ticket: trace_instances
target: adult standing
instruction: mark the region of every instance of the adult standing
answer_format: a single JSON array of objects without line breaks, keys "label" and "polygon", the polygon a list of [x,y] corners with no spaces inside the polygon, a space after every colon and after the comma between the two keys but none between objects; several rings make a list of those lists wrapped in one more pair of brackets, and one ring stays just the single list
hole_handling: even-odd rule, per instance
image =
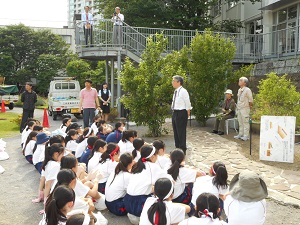
[{"label": "adult standing", "polygon": [[81,90],[80,95],[80,103],[79,105],[80,109],[83,108],[83,114],[84,128],[87,127],[88,127],[93,123],[93,119],[95,115],[95,112],[96,108],[100,110],[100,106],[99,103],[97,90],[94,88],[92,88],[92,82],[90,79],[86,79],[85,82],[85,88]]},{"label": "adult standing", "polygon": [[225,99],[222,106],[222,113],[217,116],[214,129],[212,132],[216,134],[223,135],[224,135],[225,126],[225,122],[227,119],[234,118],[235,114],[235,111],[236,107],[234,99],[232,98],[233,94],[232,95],[232,90],[228,89],[224,94],[225,94]]},{"label": "adult standing", "polygon": [[81,18],[83,26],[84,33],[85,37],[85,43],[88,47],[88,40],[90,36],[90,43],[92,46],[93,40],[93,26],[94,22],[93,19],[93,15],[89,12],[90,8],[89,6],[85,6],[84,8],[85,12],[82,13]]},{"label": "adult standing", "polygon": [[110,111],[110,105],[111,93],[109,89],[108,90],[108,85],[106,82],[102,84],[101,88],[98,93],[98,95],[100,99],[100,106],[102,110],[103,114],[103,118],[106,122],[108,119],[108,118]]},{"label": "adult standing", "polygon": [[183,78],[180,76],[174,76],[172,81],[172,85],[175,90],[173,96],[172,107],[171,107],[173,111],[172,120],[173,131],[174,133],[175,147],[183,150],[186,155],[186,130],[188,119],[190,115],[190,110],[192,109],[190,100],[189,95],[186,89],[182,87],[183,83]]},{"label": "adult standing", "polygon": [[252,107],[253,103],[253,99],[252,92],[247,86],[249,80],[245,77],[240,77],[238,85],[239,83],[240,88],[238,91],[238,96],[237,94],[238,99],[237,104],[237,116],[239,124],[239,134],[233,138],[237,139],[240,139],[245,141],[249,139],[249,134],[250,126],[249,121],[250,115],[250,111]]},{"label": "adult standing", "polygon": [[24,128],[25,128],[25,124],[27,123],[28,118],[33,118],[34,116],[35,103],[37,102],[37,94],[32,89],[33,84],[31,82],[27,82],[25,85],[25,90],[22,94],[21,97],[21,101],[23,104],[23,111],[21,124],[20,128],[20,132],[21,134]]},{"label": "adult standing", "polygon": [[119,12],[121,11],[120,7],[116,7],[115,10],[114,14],[112,16],[112,22],[114,23],[113,30],[113,44],[122,45],[123,43],[122,36],[123,31],[122,28],[124,19],[124,15]]}]

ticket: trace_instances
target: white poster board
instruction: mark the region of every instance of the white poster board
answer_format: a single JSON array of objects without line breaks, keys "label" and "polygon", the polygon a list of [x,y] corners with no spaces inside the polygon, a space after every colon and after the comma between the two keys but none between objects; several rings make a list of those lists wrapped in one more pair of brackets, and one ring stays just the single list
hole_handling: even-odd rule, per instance
[{"label": "white poster board", "polygon": [[261,116],[260,139],[260,160],[293,163],[294,161],[294,149],[295,135],[296,117],[288,116]]}]

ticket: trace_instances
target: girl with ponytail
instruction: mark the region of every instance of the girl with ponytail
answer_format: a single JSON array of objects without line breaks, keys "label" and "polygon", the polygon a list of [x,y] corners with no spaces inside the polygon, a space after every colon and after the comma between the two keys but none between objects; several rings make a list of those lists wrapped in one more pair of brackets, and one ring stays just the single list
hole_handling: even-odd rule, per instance
[{"label": "girl with ponytail", "polygon": [[87,141],[90,136],[94,136],[93,130],[91,128],[87,127],[86,127],[83,132],[83,134],[79,137],[78,144],[78,145],[75,151],[75,157],[79,160],[83,153],[86,149],[88,144],[87,145]]},{"label": "girl with ponytail", "polygon": [[114,143],[110,143],[107,145],[107,149],[101,156],[101,158],[99,164],[95,169],[97,171],[103,175],[103,177],[99,182],[98,191],[103,194],[105,194],[105,189],[107,180],[110,175],[115,169],[118,163],[120,154],[120,149],[118,145]]},{"label": "girl with ponytail", "polygon": [[134,140],[137,136],[137,131],[133,130],[128,130],[123,132],[122,138],[119,142],[118,144],[120,148],[120,153],[121,155],[127,152],[131,153],[134,149],[133,142]]},{"label": "girl with ponytail", "polygon": [[45,214],[44,218],[40,221],[39,225],[64,225],[67,220],[67,213],[71,211],[74,205],[75,199],[75,195],[74,191],[70,188],[66,186],[62,185],[62,186],[57,187],[53,193],[53,196],[47,200],[45,207]]},{"label": "girl with ponytail", "polygon": [[124,199],[131,174],[130,173],[133,164],[133,160],[131,154],[129,153],[125,153],[120,156],[119,162],[116,167],[114,172],[110,174],[110,175],[107,181],[107,187],[105,193],[105,202],[107,207],[110,212],[118,216],[123,216],[127,214],[127,212],[124,203]]},{"label": "girl with ponytail", "polygon": [[29,121],[27,124],[26,128],[23,131],[21,137],[21,146],[24,147],[24,143],[25,143],[27,139],[29,134],[33,131],[33,127],[37,124],[36,123],[35,121]]},{"label": "girl with ponytail", "polygon": [[171,199],[172,200],[174,188],[173,183],[170,179],[166,178],[160,178],[155,182],[154,189],[154,197],[150,197],[146,200],[140,219],[140,225],[166,225],[177,224],[185,219],[185,214],[190,211],[190,207],[184,204],[172,203]]},{"label": "girl with ponytail", "polygon": [[101,159],[101,155],[105,152],[107,148],[107,144],[104,140],[100,139],[98,139],[94,144],[92,151],[89,158],[88,167],[88,172],[90,172],[96,168],[98,166]]},{"label": "girl with ponytail", "polygon": [[65,136],[65,141],[66,149],[70,150],[71,151],[74,156],[75,154],[75,152],[78,145],[77,141],[78,137],[78,131],[74,129],[70,129],[68,132],[66,138]]},{"label": "girl with ponytail", "polygon": [[87,140],[87,145],[88,143],[87,147],[82,154],[80,158],[80,163],[84,163],[87,166],[89,162],[90,156],[92,154],[92,150],[94,147],[95,142],[99,139],[98,138],[97,136],[90,136]]},{"label": "girl with ponytail", "polygon": [[133,144],[134,150],[132,152],[132,156],[135,163],[138,162],[138,161],[141,157],[141,152],[140,154],[141,148],[144,144],[145,143],[143,139],[141,138],[136,138],[133,140]]},{"label": "girl with ponytail", "polygon": [[171,163],[170,156],[166,154],[165,155],[166,148],[165,143],[163,141],[159,140],[155,140],[152,144],[156,149],[157,155],[157,159],[156,164],[157,164],[163,169],[168,169],[170,167]]},{"label": "girl with ponytail", "polygon": [[146,200],[153,192],[153,186],[156,181],[160,178],[168,176],[166,172],[160,168],[157,164],[155,164],[157,158],[155,146],[154,148],[152,145],[144,145],[141,149],[141,157],[138,161],[133,167],[131,171],[132,175],[129,181],[127,189],[127,193],[124,198],[125,207],[128,213],[128,217],[133,224],[137,223],[141,214],[143,206]]},{"label": "girl with ponytail", "polygon": [[193,184],[195,181],[197,177],[204,176],[205,174],[204,172],[198,171],[197,170],[186,167],[185,166],[185,156],[184,152],[180,149],[175,149],[175,150],[171,152],[170,159],[171,157],[171,163],[172,163],[170,167],[167,171],[172,177],[175,182],[174,189],[173,203],[174,202],[187,204],[190,204],[192,196]]},{"label": "girl with ponytail", "polygon": [[197,198],[196,203],[196,210],[195,215],[179,223],[179,225],[199,224],[220,225],[226,225],[227,223],[223,221],[220,221],[218,217],[220,211],[219,204],[220,204],[218,198],[213,194],[207,193],[203,193]]},{"label": "girl with ponytail", "polygon": [[36,137],[38,133],[39,132],[33,131],[28,135],[28,137],[26,141],[23,149],[22,152],[26,159],[29,163],[33,164],[32,162],[33,148],[35,147],[36,141]]},{"label": "girl with ponytail", "polygon": [[197,178],[195,183],[194,184],[194,189],[192,198],[192,202],[195,206],[196,200],[200,194],[204,193],[205,192],[213,194],[218,198],[220,198],[221,207],[222,209],[222,204],[224,199],[224,195],[228,192],[228,183],[227,185],[228,174],[226,168],[226,166],[221,162],[215,162],[211,167],[208,176],[201,177]]}]

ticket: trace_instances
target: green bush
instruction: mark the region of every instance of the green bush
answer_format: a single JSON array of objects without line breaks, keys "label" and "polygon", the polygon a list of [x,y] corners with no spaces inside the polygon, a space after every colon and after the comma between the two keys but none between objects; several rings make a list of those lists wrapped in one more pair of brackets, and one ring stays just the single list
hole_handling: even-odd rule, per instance
[{"label": "green bush", "polygon": [[46,98],[39,96],[38,95],[37,102],[36,101],[35,106],[47,106],[48,104],[48,102]]},{"label": "green bush", "polygon": [[112,108],[111,107],[110,112],[108,119],[110,122],[114,122],[115,120],[118,116],[118,112],[117,108]]},{"label": "green bush", "polygon": [[254,101],[253,120],[260,121],[260,117],[264,115],[277,116],[293,116],[297,117],[298,124],[300,117],[300,93],[296,91],[295,85],[288,78],[287,80],[287,75],[278,76],[273,72],[266,75],[267,79],[260,81],[258,88],[259,92],[255,96]]}]

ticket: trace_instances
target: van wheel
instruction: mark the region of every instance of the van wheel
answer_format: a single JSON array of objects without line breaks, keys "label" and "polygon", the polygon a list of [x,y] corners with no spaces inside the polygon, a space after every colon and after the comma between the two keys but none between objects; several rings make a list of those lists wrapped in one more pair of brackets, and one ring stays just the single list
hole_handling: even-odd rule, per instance
[{"label": "van wheel", "polygon": [[48,108],[48,115],[51,116],[53,115],[52,110],[51,112],[50,108]]},{"label": "van wheel", "polygon": [[11,110],[14,108],[14,103],[10,103],[8,107],[9,107],[10,111]]}]

